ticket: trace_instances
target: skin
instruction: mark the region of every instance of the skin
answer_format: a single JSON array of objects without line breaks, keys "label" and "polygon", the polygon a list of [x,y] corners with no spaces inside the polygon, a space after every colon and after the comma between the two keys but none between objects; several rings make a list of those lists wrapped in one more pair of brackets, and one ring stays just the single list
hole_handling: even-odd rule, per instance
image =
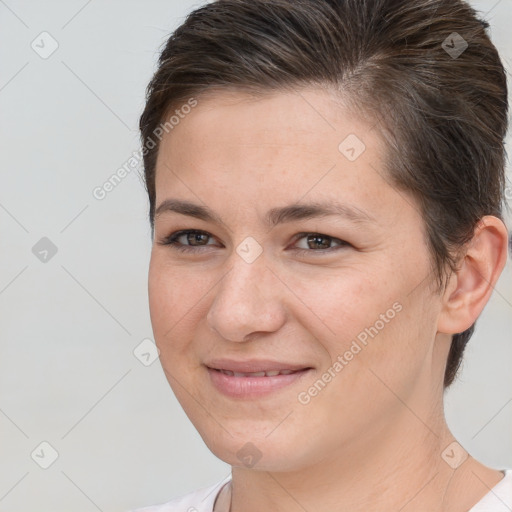
[{"label": "skin", "polygon": [[[276,93],[257,98],[241,92],[226,91],[200,96],[198,106],[162,139],[156,170],[156,207],[171,197],[210,207],[223,221],[217,224],[167,210],[156,215],[149,279],[150,312],[163,370],[177,398],[212,453],[232,466],[232,512],[281,511],[464,511],[479,501],[504,475],[468,457],[454,469],[440,455],[455,440],[444,420],[442,382],[452,334],[468,328],[481,312],[506,261],[507,235],[503,222],[491,216],[482,219],[462,261],[443,292],[437,292],[421,216],[414,199],[390,186],[382,165],[387,152],[377,124],[353,114],[329,91],[306,88],[299,92]],[[313,367],[308,377],[266,397],[245,400],[226,397],[213,387],[204,363],[215,357],[266,358]],[[374,220],[362,223],[339,215],[297,220],[270,227],[263,221],[268,210],[293,203],[329,200],[360,209]],[[297,401],[298,394],[306,390],[347,351],[358,334],[374,324],[397,302],[402,308],[307,405]],[[172,233],[184,229],[199,229],[210,235],[194,245],[198,251],[186,254],[162,242]],[[349,161],[337,147],[350,134],[355,134],[367,147],[355,161]],[[248,264],[235,250],[250,235],[264,250],[256,260]],[[251,468],[236,455],[249,441],[261,456]],[[295,235],[303,231],[328,237],[317,245]],[[460,445],[455,445],[455,457],[468,456]],[[185,245],[195,244],[185,236],[178,239]]]}]

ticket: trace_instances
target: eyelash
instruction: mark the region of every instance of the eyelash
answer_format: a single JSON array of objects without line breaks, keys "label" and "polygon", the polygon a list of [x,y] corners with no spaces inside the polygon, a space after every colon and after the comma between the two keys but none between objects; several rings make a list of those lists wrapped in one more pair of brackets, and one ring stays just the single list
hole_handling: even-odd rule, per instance
[{"label": "eyelash", "polygon": [[[177,239],[184,235],[191,234],[202,234],[212,238],[213,236],[207,232],[199,230],[182,230],[171,234],[158,243],[161,245],[169,246],[173,249],[185,253],[196,253],[202,250],[202,247],[208,247],[208,245],[202,246],[191,246],[182,244],[176,241]],[[350,246],[351,244],[340,239],[319,233],[313,232],[302,232],[300,233],[296,234],[294,244],[306,236],[311,235],[317,236],[329,239],[332,241],[339,242],[339,247],[332,247],[325,249],[295,249],[296,252],[301,255],[316,253],[325,254],[330,253],[334,250]]]}]

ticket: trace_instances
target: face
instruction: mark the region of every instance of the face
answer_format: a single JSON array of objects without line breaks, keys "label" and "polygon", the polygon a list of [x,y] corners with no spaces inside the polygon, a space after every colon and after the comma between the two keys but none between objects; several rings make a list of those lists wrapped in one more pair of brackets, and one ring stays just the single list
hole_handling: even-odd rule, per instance
[{"label": "face", "polygon": [[266,470],[290,470],[314,464],[329,457],[369,446],[404,413],[397,395],[415,406],[420,417],[434,377],[442,378],[444,359],[434,350],[440,302],[428,286],[433,279],[422,219],[414,200],[391,186],[384,170],[385,147],[377,125],[353,115],[329,92],[306,88],[299,93],[278,93],[257,98],[241,93],[225,92],[199,97],[197,106],[162,140],[157,164],[155,229],[149,276],[149,295],[152,324],[164,371],[182,407],[212,452],[232,466],[256,465]]}]

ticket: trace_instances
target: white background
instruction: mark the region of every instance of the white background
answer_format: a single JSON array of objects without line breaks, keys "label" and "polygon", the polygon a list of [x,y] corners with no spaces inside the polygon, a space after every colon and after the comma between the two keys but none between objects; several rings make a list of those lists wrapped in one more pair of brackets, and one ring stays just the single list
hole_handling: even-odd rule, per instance
[{"label": "white background", "polygon": [[[0,0],[0,180],[0,511],[120,511],[159,502],[215,482],[229,474],[229,467],[210,453],[172,395],[158,361],[146,368],[132,353],[141,340],[152,337],[147,298],[147,269],[151,245],[146,194],[136,171],[129,174],[103,201],[93,198],[92,190],[101,185],[139,149],[137,124],[144,102],[144,90],[153,72],[160,45],[198,2],[170,0],[131,1],[111,0],[26,1]],[[510,261],[469,345],[461,379],[447,395],[447,415],[454,433],[466,449],[493,468],[512,467],[512,305],[511,266]],[[512,6],[509,0],[472,2],[491,21],[493,39],[510,74],[512,67]],[[48,59],[42,59],[30,46],[42,31],[48,31],[60,46]],[[45,440],[58,452],[58,459],[47,469],[40,468],[30,455]],[[58,252],[45,264],[35,257],[31,248],[44,236],[56,245]],[[50,462],[51,450],[44,446],[35,451],[40,462]]]}]

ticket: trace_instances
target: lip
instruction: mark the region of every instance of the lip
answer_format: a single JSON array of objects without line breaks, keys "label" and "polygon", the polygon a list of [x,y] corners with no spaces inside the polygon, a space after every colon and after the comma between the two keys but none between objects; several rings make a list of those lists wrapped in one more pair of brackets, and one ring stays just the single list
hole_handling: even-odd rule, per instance
[{"label": "lip", "polygon": [[[300,364],[293,364],[267,360],[252,360],[238,361],[223,359],[209,362],[206,366],[212,384],[218,391],[228,397],[242,399],[259,398],[274,394],[278,391],[300,381],[313,370],[311,367]],[[226,370],[230,372],[245,373],[286,370],[292,373],[269,376],[238,376],[225,374],[221,370]]]}]

